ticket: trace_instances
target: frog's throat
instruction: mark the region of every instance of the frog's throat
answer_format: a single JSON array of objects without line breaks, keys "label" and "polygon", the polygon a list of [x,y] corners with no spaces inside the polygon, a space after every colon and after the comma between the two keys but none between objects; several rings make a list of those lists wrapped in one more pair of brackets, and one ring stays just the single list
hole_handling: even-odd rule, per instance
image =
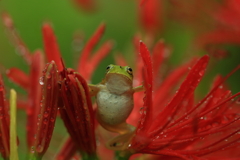
[{"label": "frog's throat", "polygon": [[112,74],[110,73],[106,75],[106,86],[109,91],[116,94],[122,94],[126,92],[128,92],[132,90],[132,80],[126,76],[125,76],[121,74],[112,73]]}]

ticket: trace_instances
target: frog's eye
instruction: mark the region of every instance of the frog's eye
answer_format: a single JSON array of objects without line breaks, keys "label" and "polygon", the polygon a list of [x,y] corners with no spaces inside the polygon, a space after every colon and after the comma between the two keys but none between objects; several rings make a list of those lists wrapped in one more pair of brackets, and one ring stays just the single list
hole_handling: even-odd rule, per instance
[{"label": "frog's eye", "polygon": [[131,75],[132,75],[132,71],[133,73],[132,68],[128,67],[127,67],[127,72]]},{"label": "frog's eye", "polygon": [[110,70],[111,66],[112,65],[108,65],[106,69],[106,73],[107,72]]}]

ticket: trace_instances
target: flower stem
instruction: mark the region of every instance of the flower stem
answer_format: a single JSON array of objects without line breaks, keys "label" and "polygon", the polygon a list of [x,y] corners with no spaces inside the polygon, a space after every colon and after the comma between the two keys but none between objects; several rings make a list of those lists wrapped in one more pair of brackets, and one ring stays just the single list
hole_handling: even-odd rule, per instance
[{"label": "flower stem", "polygon": [[17,141],[16,126],[16,105],[17,95],[15,90],[11,89],[10,92],[10,160],[18,160]]}]

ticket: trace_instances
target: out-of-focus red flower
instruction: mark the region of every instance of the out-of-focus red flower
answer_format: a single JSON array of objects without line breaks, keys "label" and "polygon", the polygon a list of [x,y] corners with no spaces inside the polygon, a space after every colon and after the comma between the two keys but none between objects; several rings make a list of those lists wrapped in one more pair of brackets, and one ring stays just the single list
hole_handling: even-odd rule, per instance
[{"label": "out-of-focus red flower", "polygon": [[[94,70],[101,61],[104,57],[105,58],[110,51],[112,49],[113,45],[112,41],[108,40],[97,50],[95,54],[91,55],[91,53],[94,48],[97,44],[102,36],[105,30],[105,25],[101,24],[93,35],[88,41],[81,52],[81,55],[79,59],[78,67],[76,71],[80,73],[87,81],[90,81],[92,74]],[[62,71],[63,69],[60,58],[61,58],[59,49],[55,36],[51,27],[49,24],[45,23],[42,29],[43,33],[44,45],[45,51],[47,55],[47,61],[51,61],[54,60],[59,67],[59,71]]]},{"label": "out-of-focus red flower", "polygon": [[240,1],[236,0],[225,0],[220,4],[215,8],[215,9],[210,12],[210,16],[212,16],[216,23],[215,28],[207,32],[202,34],[197,40],[197,44],[200,46],[212,45],[217,44],[240,44],[239,35],[240,37],[240,23],[239,21],[240,17],[240,13],[239,9],[240,5]]},{"label": "out-of-focus red flower", "polygon": [[162,15],[163,13],[162,0],[144,0],[146,1],[141,1],[139,7],[138,5],[139,11],[139,16],[140,22],[145,30],[147,31],[147,33],[152,35],[160,32],[162,28]]},{"label": "out-of-focus red flower", "polygon": [[96,6],[95,1],[96,0],[74,0],[72,1],[76,4],[82,9],[86,11],[93,11],[95,8],[95,4]]},{"label": "out-of-focus red flower", "polygon": [[5,160],[9,159],[10,149],[10,142],[9,125],[10,121],[9,112],[9,108],[6,103],[5,98],[5,91],[3,82],[2,77],[0,74],[0,152],[2,156]]}]

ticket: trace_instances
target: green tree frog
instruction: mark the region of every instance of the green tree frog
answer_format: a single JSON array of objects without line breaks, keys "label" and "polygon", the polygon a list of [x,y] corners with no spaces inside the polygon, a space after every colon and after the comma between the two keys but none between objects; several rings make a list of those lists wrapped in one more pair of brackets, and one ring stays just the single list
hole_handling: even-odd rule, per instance
[{"label": "green tree frog", "polygon": [[134,106],[133,101],[133,96],[134,92],[142,91],[144,86],[140,86],[133,88],[133,76],[132,69],[127,66],[112,65],[112,64],[108,66],[107,65],[105,78],[103,79],[101,83],[94,85],[89,83],[89,87],[91,96],[96,96],[97,109],[96,113],[96,117],[101,126],[107,130],[113,132],[119,133],[120,135],[114,138],[108,142],[107,147],[112,149],[116,148],[123,139],[129,139],[135,129],[135,127],[131,125],[126,123],[126,120],[130,114]]}]

